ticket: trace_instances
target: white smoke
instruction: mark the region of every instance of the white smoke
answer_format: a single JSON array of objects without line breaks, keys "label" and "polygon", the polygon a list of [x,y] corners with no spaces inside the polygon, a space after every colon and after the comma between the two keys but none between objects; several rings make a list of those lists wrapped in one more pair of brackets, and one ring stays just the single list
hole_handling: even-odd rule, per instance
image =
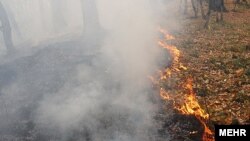
[{"label": "white smoke", "polygon": [[12,25],[13,39],[16,46],[17,47],[23,48],[23,44],[36,45],[44,41],[68,34],[77,33],[77,31],[82,31],[78,29],[82,27],[82,16],[80,4],[80,0],[1,0],[7,12]]},{"label": "white smoke", "polygon": [[[158,34],[157,29],[162,20],[158,14],[163,11],[157,9],[158,6],[164,4],[159,1],[155,3],[149,0],[128,0],[124,1],[112,0],[96,0],[96,5],[102,32],[98,31],[87,38],[92,41],[78,41],[75,43],[72,41],[59,43],[42,49],[38,52],[27,57],[19,58],[11,62],[0,65],[0,76],[6,75],[6,78],[0,78],[0,85],[8,81],[8,84],[0,86],[0,96],[3,101],[1,103],[0,124],[3,128],[0,131],[7,132],[5,129],[9,129],[14,134],[24,128],[31,132],[33,140],[49,140],[118,141],[146,141],[153,140],[156,133],[153,117],[157,108],[152,102],[153,90],[148,76],[157,70],[161,49],[157,46]],[[22,39],[15,38],[17,44],[25,41],[36,42],[47,41],[49,36],[55,38],[60,36],[69,34],[73,36],[84,29],[81,12],[80,0],[62,0],[58,1],[40,0],[5,0],[5,4],[10,6],[22,34]],[[19,130],[14,130],[10,129],[14,122],[18,126],[25,125],[25,127],[18,127]],[[102,34],[100,40],[92,36]],[[58,10],[56,15],[51,15],[53,11]],[[54,9],[55,5],[61,8]],[[7,123],[6,116],[9,120]],[[32,127],[28,126],[32,123]]]}]

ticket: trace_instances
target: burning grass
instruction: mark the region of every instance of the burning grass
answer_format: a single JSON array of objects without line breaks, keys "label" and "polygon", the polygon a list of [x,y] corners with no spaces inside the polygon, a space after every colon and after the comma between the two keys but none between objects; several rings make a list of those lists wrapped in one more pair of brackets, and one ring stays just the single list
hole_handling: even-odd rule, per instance
[{"label": "burning grass", "polygon": [[[159,86],[161,99],[165,101],[166,102],[170,102],[172,103],[172,107],[181,114],[187,116],[193,116],[199,121],[201,126],[203,126],[204,132],[203,130],[202,139],[204,141],[214,141],[213,136],[212,138],[213,133],[209,128],[207,125],[207,121],[209,120],[209,115],[200,105],[193,89],[193,81],[192,77],[189,77],[185,79],[179,80],[176,85],[176,89],[170,88],[172,84],[166,85],[169,81],[172,78],[185,72],[185,71],[189,69],[183,65],[180,61],[181,52],[173,45],[168,44],[168,41],[175,39],[175,38],[162,29],[158,30],[165,36],[164,40],[158,42],[159,46],[164,48],[168,50],[172,58],[172,63],[170,67],[165,69],[165,70],[159,72],[159,80],[154,80],[152,77],[152,80],[155,84]],[[193,131],[189,133],[192,134],[196,134],[199,132],[197,131]]]}]

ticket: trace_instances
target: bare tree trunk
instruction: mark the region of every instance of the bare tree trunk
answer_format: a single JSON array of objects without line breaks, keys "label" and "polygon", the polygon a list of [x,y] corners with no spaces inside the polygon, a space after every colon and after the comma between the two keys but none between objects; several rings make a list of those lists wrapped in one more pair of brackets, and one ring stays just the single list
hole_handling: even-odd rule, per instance
[{"label": "bare tree trunk", "polygon": [[18,35],[19,38],[22,38],[22,35],[19,27],[15,18],[13,11],[12,12],[13,8],[12,10],[7,3],[5,6],[4,4],[5,8],[5,9],[7,13],[10,23],[10,24],[12,27],[12,31],[15,31],[16,35]]},{"label": "bare tree trunk", "polygon": [[12,53],[14,51],[14,47],[12,39],[12,34],[11,30],[10,21],[9,21],[7,13],[2,3],[1,2],[0,0],[0,14],[1,28],[1,32],[2,30],[4,40],[8,53]]},{"label": "bare tree trunk", "polygon": [[67,24],[66,20],[64,16],[66,12],[64,11],[66,10],[65,1],[63,0],[51,0],[52,10],[53,14],[52,17],[53,15],[54,27],[56,32],[59,31],[67,25]]},{"label": "bare tree trunk", "polygon": [[195,16],[194,14],[195,18],[197,18],[198,12],[198,7],[195,1],[193,0],[191,0],[192,5],[193,9]]},{"label": "bare tree trunk", "polygon": [[183,14],[187,14],[187,8],[188,4],[187,6],[187,0],[181,0],[180,3],[179,11]]},{"label": "bare tree trunk", "polygon": [[101,29],[99,21],[99,18],[97,9],[96,4],[96,0],[81,0],[83,17],[83,23],[84,29],[83,33],[88,35],[92,35],[94,33],[98,33]]},{"label": "bare tree trunk", "polygon": [[205,19],[205,16],[203,8],[203,0],[199,0],[200,7],[202,18]]},{"label": "bare tree trunk", "polygon": [[223,12],[228,12],[227,7],[226,9],[224,0],[222,0],[222,8]]}]

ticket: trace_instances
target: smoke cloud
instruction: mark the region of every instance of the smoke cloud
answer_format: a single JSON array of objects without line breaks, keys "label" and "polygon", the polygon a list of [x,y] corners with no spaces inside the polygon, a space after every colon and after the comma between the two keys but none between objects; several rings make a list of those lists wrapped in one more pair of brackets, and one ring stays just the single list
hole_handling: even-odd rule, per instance
[{"label": "smoke cloud", "polygon": [[[10,17],[10,21],[13,26],[14,42],[18,51],[16,56],[1,55],[0,68],[0,140],[12,139],[23,140],[45,140],[66,141],[71,140],[78,141],[150,141],[155,140],[156,132],[154,117],[157,111],[157,106],[154,102],[154,91],[148,76],[153,74],[159,67],[159,63],[162,59],[162,50],[157,46],[158,34],[157,28],[161,25],[165,14],[161,14],[168,8],[162,5],[169,5],[159,0],[155,1],[147,0],[127,0],[123,1],[111,0],[95,0],[98,18],[94,19],[98,24],[88,25],[88,17],[92,15],[84,16],[81,5],[87,4],[88,0],[83,3],[79,0],[2,0]],[[29,50],[30,53],[23,55],[23,50]],[[167,24],[177,26],[170,20]],[[3,40],[0,46],[4,48]]]}]

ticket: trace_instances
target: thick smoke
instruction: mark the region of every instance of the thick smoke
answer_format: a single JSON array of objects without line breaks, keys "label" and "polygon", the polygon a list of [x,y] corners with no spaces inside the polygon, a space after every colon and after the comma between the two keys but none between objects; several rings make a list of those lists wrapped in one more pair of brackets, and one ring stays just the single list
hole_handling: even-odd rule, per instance
[{"label": "thick smoke", "polygon": [[[163,4],[159,1],[155,2],[148,0],[104,0],[106,1],[96,0],[97,18],[99,24],[87,25],[88,16],[82,15],[81,5],[89,2],[83,3],[79,0],[2,0],[15,20],[14,36],[14,42],[18,50],[17,54],[21,54],[24,49],[40,48],[37,51],[17,57],[1,56],[0,66],[0,140],[11,138],[35,140],[61,140],[102,141],[145,141],[154,140],[156,133],[155,124],[153,118],[157,110],[152,97],[154,93],[148,76],[158,69],[161,51],[157,46],[158,34],[157,28],[161,25],[158,6]],[[84,26],[97,30],[89,31]],[[84,36],[78,36],[83,31]],[[51,42],[45,45],[42,42]]]},{"label": "thick smoke", "polygon": [[[78,35],[79,28],[83,28],[82,25],[82,16],[80,4],[80,0],[1,0],[8,14],[11,23],[13,34],[13,39],[15,44],[17,48],[23,49],[25,47],[37,45],[43,42],[57,38],[64,35],[70,34],[74,34]],[[1,41],[1,46],[5,46],[4,45]]]}]

